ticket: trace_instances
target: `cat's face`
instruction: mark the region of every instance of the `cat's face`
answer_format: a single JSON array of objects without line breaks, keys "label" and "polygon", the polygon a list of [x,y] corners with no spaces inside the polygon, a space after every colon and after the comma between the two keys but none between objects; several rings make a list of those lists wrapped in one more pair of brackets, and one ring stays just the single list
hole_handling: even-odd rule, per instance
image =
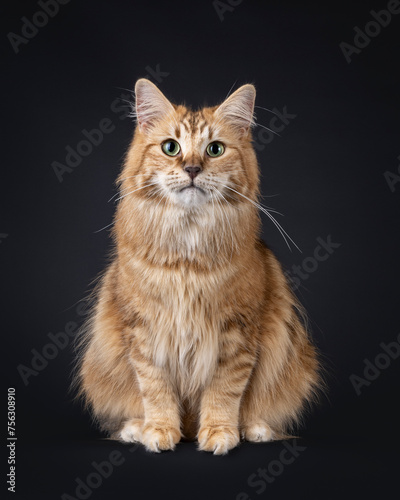
[{"label": "cat's face", "polygon": [[140,79],[136,85],[136,114],[138,123],[134,140],[123,175],[126,192],[136,189],[135,194],[141,198],[147,198],[150,203],[168,203],[185,210],[202,210],[207,203],[210,207],[221,204],[237,202],[240,194],[253,197],[258,184],[258,168],[251,142],[250,128],[253,118],[255,90],[252,85],[244,85],[219,106],[192,111],[184,106],[176,106],[170,103],[160,91],[150,81]]}]

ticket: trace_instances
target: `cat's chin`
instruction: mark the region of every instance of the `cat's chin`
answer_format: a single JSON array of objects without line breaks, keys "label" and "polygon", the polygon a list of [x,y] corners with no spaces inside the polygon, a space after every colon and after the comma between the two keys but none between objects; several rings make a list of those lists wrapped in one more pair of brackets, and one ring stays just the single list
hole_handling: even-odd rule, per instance
[{"label": "cat's chin", "polygon": [[185,208],[194,209],[198,208],[204,205],[208,200],[208,195],[204,190],[194,186],[191,186],[174,193],[173,196],[175,203]]}]

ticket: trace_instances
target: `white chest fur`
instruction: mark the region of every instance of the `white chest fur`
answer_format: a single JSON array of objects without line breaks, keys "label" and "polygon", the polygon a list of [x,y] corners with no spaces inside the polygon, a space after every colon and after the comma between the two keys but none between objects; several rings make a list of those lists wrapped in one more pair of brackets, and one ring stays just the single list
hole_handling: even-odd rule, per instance
[{"label": "white chest fur", "polygon": [[[153,358],[156,365],[164,367],[169,373],[181,394],[189,396],[208,383],[215,369],[218,355],[218,318],[212,298],[215,292],[209,279],[201,278],[190,272],[184,276],[172,271],[164,271],[160,284],[160,270],[157,271],[158,279],[153,284],[157,291],[158,300],[153,302],[153,309],[157,308],[156,313],[151,320],[151,335]],[[146,285],[151,286],[151,278]]]}]

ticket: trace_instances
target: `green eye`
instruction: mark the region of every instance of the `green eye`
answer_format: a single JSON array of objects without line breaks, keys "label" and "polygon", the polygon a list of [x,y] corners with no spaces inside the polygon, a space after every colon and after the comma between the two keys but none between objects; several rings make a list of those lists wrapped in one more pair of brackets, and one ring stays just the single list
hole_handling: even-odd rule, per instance
[{"label": "green eye", "polygon": [[209,144],[206,149],[208,155],[212,157],[216,157],[221,156],[224,152],[224,146],[219,142],[213,142]]},{"label": "green eye", "polygon": [[180,146],[178,142],[174,140],[168,140],[162,144],[162,148],[163,152],[169,156],[177,156],[180,151]]}]

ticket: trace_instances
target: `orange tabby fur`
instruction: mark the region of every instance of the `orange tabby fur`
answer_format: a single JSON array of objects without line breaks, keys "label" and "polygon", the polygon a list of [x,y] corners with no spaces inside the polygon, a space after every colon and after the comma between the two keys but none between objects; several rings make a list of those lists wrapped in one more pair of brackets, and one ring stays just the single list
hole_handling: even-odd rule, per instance
[{"label": "orange tabby fur", "polygon": [[[80,390],[101,425],[112,437],[125,441],[139,441],[152,451],[173,449],[182,437],[198,440],[200,449],[222,454],[239,444],[240,436],[251,441],[267,441],[284,436],[315,392],[319,382],[316,352],[299,317],[299,307],[273,254],[259,239],[260,221],[257,208],[233,190],[256,202],[259,191],[259,170],[251,139],[255,93],[253,85],[242,86],[221,105],[196,111],[171,104],[151,82],[141,79],[136,84],[136,112],[138,125],[119,180],[121,192],[114,227],[115,253],[112,262],[101,281],[93,314],[85,336],[79,375]],[[180,143],[181,152],[175,157],[167,156],[160,147],[169,138]],[[226,148],[222,156],[214,158],[207,155],[206,146],[217,140]],[[185,168],[190,165],[202,169],[192,181],[206,193],[194,188],[178,191],[192,182]]]}]

